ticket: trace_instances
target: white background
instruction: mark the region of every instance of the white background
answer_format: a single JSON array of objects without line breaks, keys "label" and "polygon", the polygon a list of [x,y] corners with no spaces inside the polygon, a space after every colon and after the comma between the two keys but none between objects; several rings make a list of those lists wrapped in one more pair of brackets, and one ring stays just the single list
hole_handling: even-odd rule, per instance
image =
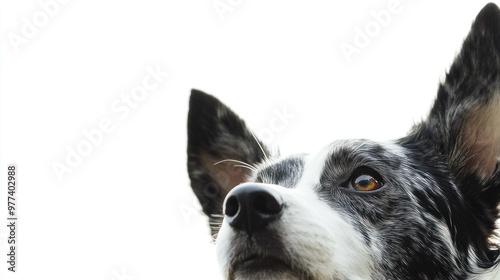
[{"label": "white background", "polygon": [[[390,1],[258,1],[250,0],[108,1],[70,0],[54,8],[43,23],[44,4],[52,1],[0,1],[0,99],[1,167],[0,279],[218,279],[218,269],[206,222],[190,190],[186,167],[186,127],[187,105],[190,89],[195,88],[214,94],[239,114],[258,135],[268,134],[276,110],[285,110],[295,117],[280,131],[274,131],[267,144],[280,147],[283,154],[314,151],[337,138],[393,139],[404,135],[412,124],[424,117],[432,102],[437,88],[475,17],[486,1],[399,1],[399,9],[376,31],[374,15],[387,8]],[[6,180],[7,164],[18,165],[18,229],[17,274],[6,270]],[[82,131],[96,130],[103,119],[110,119],[114,129],[59,180],[53,168],[54,163],[65,164],[69,149],[74,149],[86,139]],[[160,69],[170,74],[125,117],[110,107],[123,96],[129,96],[148,74],[147,67]],[[348,60],[340,47],[342,42],[353,45],[358,29],[363,30],[372,27],[370,41]],[[214,3],[233,5],[231,10],[220,15],[214,7]],[[28,22],[39,25],[26,36],[22,34]]]}]

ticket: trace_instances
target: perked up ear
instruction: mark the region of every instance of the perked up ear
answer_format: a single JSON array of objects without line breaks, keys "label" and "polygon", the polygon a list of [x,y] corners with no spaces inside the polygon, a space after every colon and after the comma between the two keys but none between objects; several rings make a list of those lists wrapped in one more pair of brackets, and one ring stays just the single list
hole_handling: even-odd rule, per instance
[{"label": "perked up ear", "polygon": [[444,83],[440,85],[437,98],[428,118],[417,130],[421,137],[430,137],[439,147],[447,159],[453,176],[459,180],[472,176],[476,177],[479,181],[484,182],[491,178],[498,170],[500,155],[500,11],[495,4],[490,3],[481,10],[473,23],[469,34],[464,41],[461,51],[457,56],[448,73]]},{"label": "perked up ear", "polygon": [[222,220],[222,204],[227,193],[237,185],[245,181],[255,164],[264,161],[269,152],[261,142],[257,140],[241,119],[232,111],[218,100],[212,96],[197,90],[192,90],[189,103],[188,124],[188,171],[193,191],[199,200],[204,212],[209,218],[212,235],[216,236]]}]

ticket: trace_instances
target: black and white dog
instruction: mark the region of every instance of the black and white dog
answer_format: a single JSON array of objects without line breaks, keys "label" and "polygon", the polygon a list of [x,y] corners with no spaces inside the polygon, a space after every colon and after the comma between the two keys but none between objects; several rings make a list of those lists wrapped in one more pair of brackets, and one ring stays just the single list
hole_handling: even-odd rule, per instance
[{"label": "black and white dog", "polygon": [[427,119],[412,128],[408,135],[393,141],[380,143],[368,140],[344,140],[332,142],[315,154],[299,154],[283,158],[269,153],[269,149],[251,133],[239,117],[214,97],[196,90],[192,90],[188,120],[188,169],[193,189],[209,219],[216,242],[218,258],[226,279],[460,279],[500,279],[499,251],[492,242],[500,197],[500,11],[496,5],[488,4],[479,13],[444,81],[439,87],[437,97]]}]

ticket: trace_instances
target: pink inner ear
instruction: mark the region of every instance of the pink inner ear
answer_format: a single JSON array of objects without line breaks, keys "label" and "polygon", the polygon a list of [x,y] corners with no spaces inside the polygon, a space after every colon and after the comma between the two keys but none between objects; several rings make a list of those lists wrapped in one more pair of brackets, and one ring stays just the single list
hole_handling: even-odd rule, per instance
[{"label": "pink inner ear", "polygon": [[201,155],[202,164],[203,168],[208,172],[215,181],[220,188],[220,192],[223,198],[232,188],[244,182],[250,174],[250,170],[242,167],[234,166],[239,164],[232,162],[222,162],[218,163],[220,160],[214,158],[206,154]]},{"label": "pink inner ear", "polygon": [[464,121],[461,132],[462,138],[459,148],[457,152],[462,154],[459,157],[463,159],[463,168],[461,171],[467,173],[475,173],[483,179],[487,179],[491,177],[497,168],[498,160],[500,156],[500,97],[495,97],[485,106],[479,107],[473,110],[468,118]]}]

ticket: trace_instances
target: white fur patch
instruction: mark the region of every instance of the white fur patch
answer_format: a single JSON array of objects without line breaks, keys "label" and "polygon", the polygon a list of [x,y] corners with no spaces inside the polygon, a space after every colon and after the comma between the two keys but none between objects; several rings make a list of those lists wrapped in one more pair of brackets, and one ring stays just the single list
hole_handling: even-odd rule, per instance
[{"label": "white fur patch", "polygon": [[[285,202],[284,212],[279,219],[269,226],[280,233],[281,239],[286,255],[290,257],[293,266],[305,271],[315,279],[372,279],[375,274],[372,251],[364,241],[362,235],[348,222],[349,218],[345,215],[330,208],[327,203],[319,199],[318,195],[314,192],[311,185],[305,186],[306,182],[313,184],[317,182],[305,180],[301,182],[301,187],[289,189],[274,185],[266,184],[262,185],[278,193]],[[217,241],[217,254],[223,271],[228,272],[231,261],[228,257],[234,249],[235,237],[238,233],[224,220]],[[316,169],[319,161],[314,160],[305,166]],[[316,173],[306,168],[306,173]],[[265,277],[275,277],[270,275]]]}]

